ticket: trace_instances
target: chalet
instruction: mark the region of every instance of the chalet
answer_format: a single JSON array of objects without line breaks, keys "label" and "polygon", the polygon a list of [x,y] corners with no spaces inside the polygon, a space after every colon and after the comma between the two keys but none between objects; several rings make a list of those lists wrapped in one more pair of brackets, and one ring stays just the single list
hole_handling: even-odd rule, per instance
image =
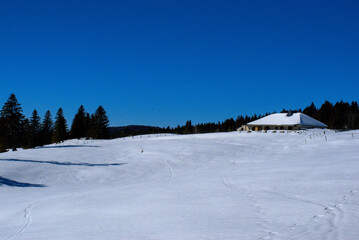
[{"label": "chalet", "polygon": [[323,123],[318,121],[311,117],[300,112],[296,113],[288,112],[290,113],[278,113],[272,114],[254,121],[248,123],[238,128],[238,131],[251,131],[272,130],[296,130],[314,128],[327,128],[327,125]]}]

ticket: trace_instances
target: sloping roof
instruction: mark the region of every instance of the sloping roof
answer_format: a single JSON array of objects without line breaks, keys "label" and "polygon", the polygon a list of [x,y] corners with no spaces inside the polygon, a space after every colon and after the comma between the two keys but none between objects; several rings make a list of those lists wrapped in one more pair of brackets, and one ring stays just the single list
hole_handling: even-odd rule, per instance
[{"label": "sloping roof", "polygon": [[295,125],[307,126],[316,127],[327,127],[327,125],[312,118],[302,113],[295,113],[290,116],[287,115],[287,113],[275,113],[249,123],[246,125],[277,125],[279,126],[284,125],[288,126]]}]

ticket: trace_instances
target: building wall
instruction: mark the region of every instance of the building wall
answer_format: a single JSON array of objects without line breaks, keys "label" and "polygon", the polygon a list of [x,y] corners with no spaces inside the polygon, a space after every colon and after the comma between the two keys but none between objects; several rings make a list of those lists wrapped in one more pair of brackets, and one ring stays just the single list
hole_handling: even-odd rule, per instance
[{"label": "building wall", "polygon": [[253,131],[272,130],[301,130],[313,128],[325,128],[323,127],[315,126],[311,126],[293,125],[242,125],[241,127],[236,130],[239,131]]},{"label": "building wall", "polygon": [[250,130],[248,126],[246,125],[242,125],[241,127],[236,130],[239,131],[249,131]]},{"label": "building wall", "polygon": [[298,125],[291,126],[287,125],[266,125],[244,125],[239,128],[238,127],[238,131],[254,131],[271,130],[300,130],[302,126]]}]

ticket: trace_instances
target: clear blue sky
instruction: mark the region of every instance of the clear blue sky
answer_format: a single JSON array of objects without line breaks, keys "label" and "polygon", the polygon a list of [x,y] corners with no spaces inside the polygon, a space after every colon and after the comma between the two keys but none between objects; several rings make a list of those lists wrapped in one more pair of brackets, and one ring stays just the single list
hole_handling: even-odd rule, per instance
[{"label": "clear blue sky", "polygon": [[0,104],[4,104],[10,93],[14,92],[28,117],[35,107],[42,117],[48,108],[54,116],[58,108],[62,106],[69,125],[80,104],[84,105],[87,111],[92,112],[101,104],[106,109],[112,126],[134,124],[165,126],[183,124],[190,119],[195,123],[222,120],[242,114],[264,113],[285,108],[302,108],[313,102],[318,105],[326,101],[358,101],[359,79],[359,1],[253,1],[197,1],[193,0],[135,1],[94,1],[90,0],[82,1],[32,1],[0,0]]}]

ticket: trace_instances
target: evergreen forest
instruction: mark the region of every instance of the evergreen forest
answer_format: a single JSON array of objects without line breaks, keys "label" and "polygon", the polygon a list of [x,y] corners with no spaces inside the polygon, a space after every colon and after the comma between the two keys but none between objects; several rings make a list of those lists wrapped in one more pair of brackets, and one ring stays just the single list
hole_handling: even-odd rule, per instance
[{"label": "evergreen forest", "polygon": [[109,132],[109,121],[105,109],[100,105],[93,114],[87,113],[82,105],[79,108],[73,119],[70,129],[69,129],[67,121],[64,116],[62,108],[58,108],[54,120],[50,111],[46,111],[42,121],[36,109],[34,109],[31,116],[29,119],[24,116],[22,108],[15,95],[12,93],[0,111],[0,151],[6,151],[6,149],[10,149],[15,150],[20,147],[23,148],[33,148],[37,146],[41,146],[53,143],[58,143],[68,139],[78,138],[97,139],[106,139],[110,137]]}]

